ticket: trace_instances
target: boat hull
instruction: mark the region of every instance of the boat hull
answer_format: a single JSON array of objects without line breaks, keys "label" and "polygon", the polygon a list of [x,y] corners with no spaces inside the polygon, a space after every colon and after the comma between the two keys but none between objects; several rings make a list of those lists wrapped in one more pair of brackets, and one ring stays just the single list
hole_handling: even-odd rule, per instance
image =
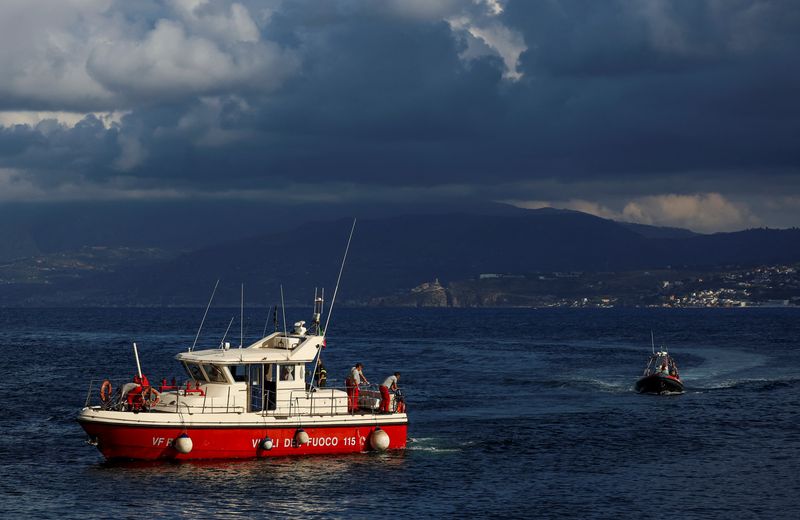
[{"label": "boat hull", "polygon": [[638,380],[636,384],[636,391],[640,393],[659,394],[676,394],[683,393],[684,389],[683,384],[680,380],[672,376],[668,376],[659,374],[652,375],[643,377]]},{"label": "boat hull", "polygon": [[[374,420],[357,424],[303,426],[303,430],[308,434],[308,442],[301,445],[295,441],[299,426],[280,427],[248,426],[185,426],[164,424],[128,425],[79,420],[80,424],[106,459],[111,460],[175,460],[260,458],[304,455],[357,453],[371,450],[370,437],[378,426],[389,436],[389,450],[406,448],[407,424],[383,424]],[[187,453],[180,453],[173,444],[181,434],[187,434],[192,441],[192,449]],[[262,441],[269,436],[273,443],[272,449],[265,449]]]}]

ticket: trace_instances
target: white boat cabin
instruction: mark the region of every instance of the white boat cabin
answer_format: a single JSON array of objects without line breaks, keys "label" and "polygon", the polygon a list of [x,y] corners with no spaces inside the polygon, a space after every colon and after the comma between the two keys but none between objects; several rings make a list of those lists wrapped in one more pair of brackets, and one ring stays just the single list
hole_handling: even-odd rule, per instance
[{"label": "white boat cabin", "polygon": [[297,322],[291,335],[277,332],[267,336],[246,347],[232,348],[227,343],[223,348],[184,352],[175,357],[184,367],[191,380],[186,387],[163,387],[159,402],[151,409],[156,412],[207,413],[254,413],[279,416],[348,414],[347,393],[340,389],[318,388],[311,378],[318,352],[324,346],[324,336],[307,334],[303,322]]}]

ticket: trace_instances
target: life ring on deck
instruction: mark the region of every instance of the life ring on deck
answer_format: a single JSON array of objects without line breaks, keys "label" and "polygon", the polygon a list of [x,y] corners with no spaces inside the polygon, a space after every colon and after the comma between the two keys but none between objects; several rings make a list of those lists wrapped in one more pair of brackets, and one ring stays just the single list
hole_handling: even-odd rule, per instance
[{"label": "life ring on deck", "polygon": [[100,398],[103,403],[107,402],[111,397],[113,393],[113,389],[112,384],[107,378],[102,383],[100,389]]},{"label": "life ring on deck", "polygon": [[155,388],[147,386],[142,392],[141,395],[142,401],[144,406],[151,408],[157,405],[160,401],[160,394]]}]

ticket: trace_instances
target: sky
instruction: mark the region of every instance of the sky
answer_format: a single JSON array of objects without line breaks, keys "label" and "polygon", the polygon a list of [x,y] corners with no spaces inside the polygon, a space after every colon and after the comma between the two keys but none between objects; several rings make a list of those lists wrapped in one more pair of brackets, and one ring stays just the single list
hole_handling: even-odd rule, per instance
[{"label": "sky", "polygon": [[401,207],[406,203],[503,202],[526,208],[561,207],[625,221],[688,228],[703,232],[800,225],[800,4],[795,0],[273,0],[249,1],[163,0],[3,0],[0,11],[0,204],[76,201],[236,200],[343,205],[366,202]]}]

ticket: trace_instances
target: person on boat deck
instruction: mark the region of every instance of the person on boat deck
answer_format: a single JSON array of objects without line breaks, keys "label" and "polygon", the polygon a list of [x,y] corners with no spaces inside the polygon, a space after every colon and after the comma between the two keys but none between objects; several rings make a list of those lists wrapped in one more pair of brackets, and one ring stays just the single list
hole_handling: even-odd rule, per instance
[{"label": "person on boat deck", "polygon": [[315,378],[317,387],[322,388],[326,386],[327,380],[327,372],[321,359],[320,358],[315,372]]},{"label": "person on boat deck", "polygon": [[357,411],[358,407],[359,385],[363,384],[369,384],[369,382],[363,374],[363,364],[357,362],[351,369],[347,379],[346,380],[346,385],[348,397],[348,409],[351,413]]},{"label": "person on boat deck", "polygon": [[394,373],[394,374],[386,378],[380,386],[381,400],[381,411],[384,413],[390,413],[390,406],[391,400],[389,391],[397,392],[397,385],[400,375],[399,371]]},{"label": "person on boat deck", "polygon": [[665,375],[669,375],[669,371],[666,363],[662,364],[660,371],[661,374]]},{"label": "person on boat deck", "polygon": [[150,387],[149,381],[146,376],[142,375],[143,376],[134,375],[132,383],[126,383],[122,388],[122,395],[126,400],[129,406],[139,408],[142,399],[141,395],[146,388]]}]

